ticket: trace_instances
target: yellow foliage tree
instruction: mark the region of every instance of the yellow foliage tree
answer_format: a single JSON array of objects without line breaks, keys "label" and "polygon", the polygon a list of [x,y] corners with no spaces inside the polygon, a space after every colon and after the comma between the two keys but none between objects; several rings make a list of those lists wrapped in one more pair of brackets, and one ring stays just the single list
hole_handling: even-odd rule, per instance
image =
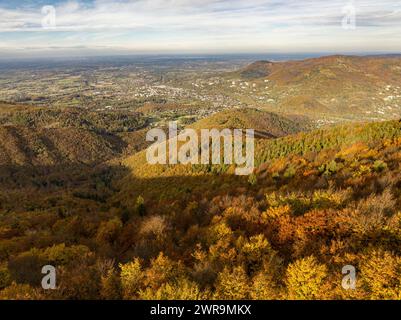
[{"label": "yellow foliage tree", "polygon": [[249,280],[247,275],[243,267],[239,266],[233,268],[231,271],[227,268],[220,272],[218,276],[215,295],[215,298],[225,300],[240,300],[247,299],[249,295]]},{"label": "yellow foliage tree", "polygon": [[151,263],[151,267],[147,269],[145,274],[146,278],[145,279],[145,283],[146,287],[150,287],[154,289],[159,288],[162,284],[175,279],[182,275],[182,269],[179,263],[174,262],[167,257],[161,252],[157,258],[153,259]]},{"label": "yellow foliage tree", "polygon": [[259,269],[265,259],[270,257],[274,252],[271,247],[269,243],[264,236],[265,235],[260,235],[252,236],[242,247],[241,253],[242,253],[244,257],[244,261],[248,266],[250,271],[255,271]]},{"label": "yellow foliage tree", "polygon": [[362,284],[370,299],[401,299],[401,258],[395,256],[388,252],[380,250],[374,250],[364,258],[360,267],[361,269],[361,278]]},{"label": "yellow foliage tree", "polygon": [[123,295],[124,299],[133,299],[136,297],[142,283],[144,274],[143,275],[141,264],[138,258],[133,261],[126,264],[120,264],[121,273],[120,273]]},{"label": "yellow foliage tree", "polygon": [[319,264],[317,260],[312,256],[298,260],[288,266],[286,277],[286,283],[288,292],[288,296],[290,299],[299,300],[317,299],[323,294],[322,289],[323,289],[324,281],[327,276],[327,269],[325,265]]},{"label": "yellow foliage tree", "polygon": [[197,284],[185,278],[181,278],[176,281],[169,282],[162,284],[159,288],[155,290],[149,287],[144,290],[140,292],[140,299],[145,300],[202,300],[207,299],[208,295],[205,293],[201,292]]},{"label": "yellow foliage tree", "polygon": [[253,279],[252,284],[252,286],[250,290],[250,298],[253,300],[270,300],[277,299],[278,295],[278,293],[276,289],[275,288],[271,274],[270,274],[263,272],[258,273]]}]

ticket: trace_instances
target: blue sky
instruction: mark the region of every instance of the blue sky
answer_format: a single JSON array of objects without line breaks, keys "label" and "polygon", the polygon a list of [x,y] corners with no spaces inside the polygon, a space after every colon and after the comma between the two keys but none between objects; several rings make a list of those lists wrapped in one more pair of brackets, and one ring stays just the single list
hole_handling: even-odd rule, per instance
[{"label": "blue sky", "polygon": [[[42,0],[0,0],[0,56],[82,55],[91,54],[127,53],[219,53],[332,52],[401,52],[401,1],[389,0],[334,0],[328,1],[314,0],[183,0]],[[351,17],[355,11],[355,28],[342,24],[345,16]],[[48,9],[43,10],[43,6],[54,6],[55,20],[51,20],[53,12]]]}]

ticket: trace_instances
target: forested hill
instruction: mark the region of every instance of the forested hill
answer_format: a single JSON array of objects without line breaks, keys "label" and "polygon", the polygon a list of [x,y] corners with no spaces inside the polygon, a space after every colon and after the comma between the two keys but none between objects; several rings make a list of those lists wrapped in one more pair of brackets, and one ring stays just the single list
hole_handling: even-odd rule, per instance
[{"label": "forested hill", "polygon": [[[401,290],[401,215],[401,124],[397,121],[362,124],[351,124],[301,133],[291,126],[291,120],[257,111],[236,111],[234,117],[214,115],[208,122],[248,126],[248,120],[253,119],[279,136],[294,129],[296,133],[278,138],[258,138],[256,144],[257,169],[248,177],[234,176],[232,166],[149,166],[142,151],[124,159],[118,158],[92,166],[72,162],[67,165],[34,166],[34,171],[22,164],[9,164],[0,184],[0,298],[53,299],[365,299],[400,299]],[[43,291],[40,286],[41,267],[46,264],[54,265],[60,270],[57,276],[59,290]],[[341,286],[344,265],[353,265],[358,271],[358,289],[345,291]],[[1,129],[6,132],[14,127],[6,127]]]}]

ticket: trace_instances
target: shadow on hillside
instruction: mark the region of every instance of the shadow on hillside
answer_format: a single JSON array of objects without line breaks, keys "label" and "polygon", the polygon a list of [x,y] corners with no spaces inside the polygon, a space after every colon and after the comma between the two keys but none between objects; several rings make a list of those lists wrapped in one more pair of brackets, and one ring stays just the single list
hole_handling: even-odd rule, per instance
[{"label": "shadow on hillside", "polygon": [[[186,204],[192,201],[199,201],[206,198],[210,200],[217,195],[245,193],[250,185],[247,177],[224,174],[196,173],[180,176],[159,177],[142,179],[133,176],[128,168],[121,165],[104,164],[94,164],[64,163],[53,166],[18,166],[14,165],[0,166],[0,210],[6,207],[8,212],[12,212],[14,208],[21,210],[36,203],[41,203],[40,207],[45,210],[47,205],[43,203],[44,199],[48,199],[55,196],[60,197],[67,195],[79,200],[91,200],[107,207],[124,208],[133,204],[140,195],[151,208],[163,209],[162,203],[179,203]],[[49,203],[49,209],[53,205]]]},{"label": "shadow on hillside", "polygon": [[141,179],[131,175],[126,176],[122,183],[119,198],[124,199],[131,198],[137,196],[142,196],[147,202],[157,204],[164,201],[171,202],[182,200],[186,202],[191,201],[198,201],[202,199],[212,197],[216,195],[232,194],[240,192],[245,193],[251,186],[248,181],[248,177],[225,174],[206,174],[178,176],[160,177]]},{"label": "shadow on hillside", "polygon": [[[69,203],[73,204],[82,200],[80,206],[85,206],[85,200],[98,205],[108,206],[108,199],[118,191],[114,183],[130,173],[124,166],[94,163],[90,164],[70,163],[64,163],[53,166],[18,166],[16,165],[0,166],[0,210],[5,210],[9,212],[26,210],[31,211],[36,208],[45,209],[49,209],[60,206],[62,202],[64,207]],[[61,200],[65,198],[70,200]]]}]

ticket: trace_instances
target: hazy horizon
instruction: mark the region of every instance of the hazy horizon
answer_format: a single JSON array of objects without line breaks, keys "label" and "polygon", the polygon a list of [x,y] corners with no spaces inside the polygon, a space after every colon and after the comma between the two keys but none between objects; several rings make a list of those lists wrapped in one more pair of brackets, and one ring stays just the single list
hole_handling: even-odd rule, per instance
[{"label": "hazy horizon", "polygon": [[399,52],[325,52],[275,53],[235,53],[230,52],[224,53],[139,53],[121,53],[117,52],[93,53],[86,54],[77,52],[73,54],[64,54],[59,55],[55,54],[11,56],[0,56],[0,63],[19,62],[36,62],[40,63],[44,61],[51,62],[86,61],[90,60],[97,61],[102,61],[113,58],[132,61],[141,60],[152,60],[150,59],[164,60],[168,59],[175,60],[208,60],[212,59],[221,60],[242,60],[257,61],[261,60],[278,61],[282,61],[301,60],[339,55],[340,56],[354,56],[358,57],[371,56],[401,56],[401,51]]}]

